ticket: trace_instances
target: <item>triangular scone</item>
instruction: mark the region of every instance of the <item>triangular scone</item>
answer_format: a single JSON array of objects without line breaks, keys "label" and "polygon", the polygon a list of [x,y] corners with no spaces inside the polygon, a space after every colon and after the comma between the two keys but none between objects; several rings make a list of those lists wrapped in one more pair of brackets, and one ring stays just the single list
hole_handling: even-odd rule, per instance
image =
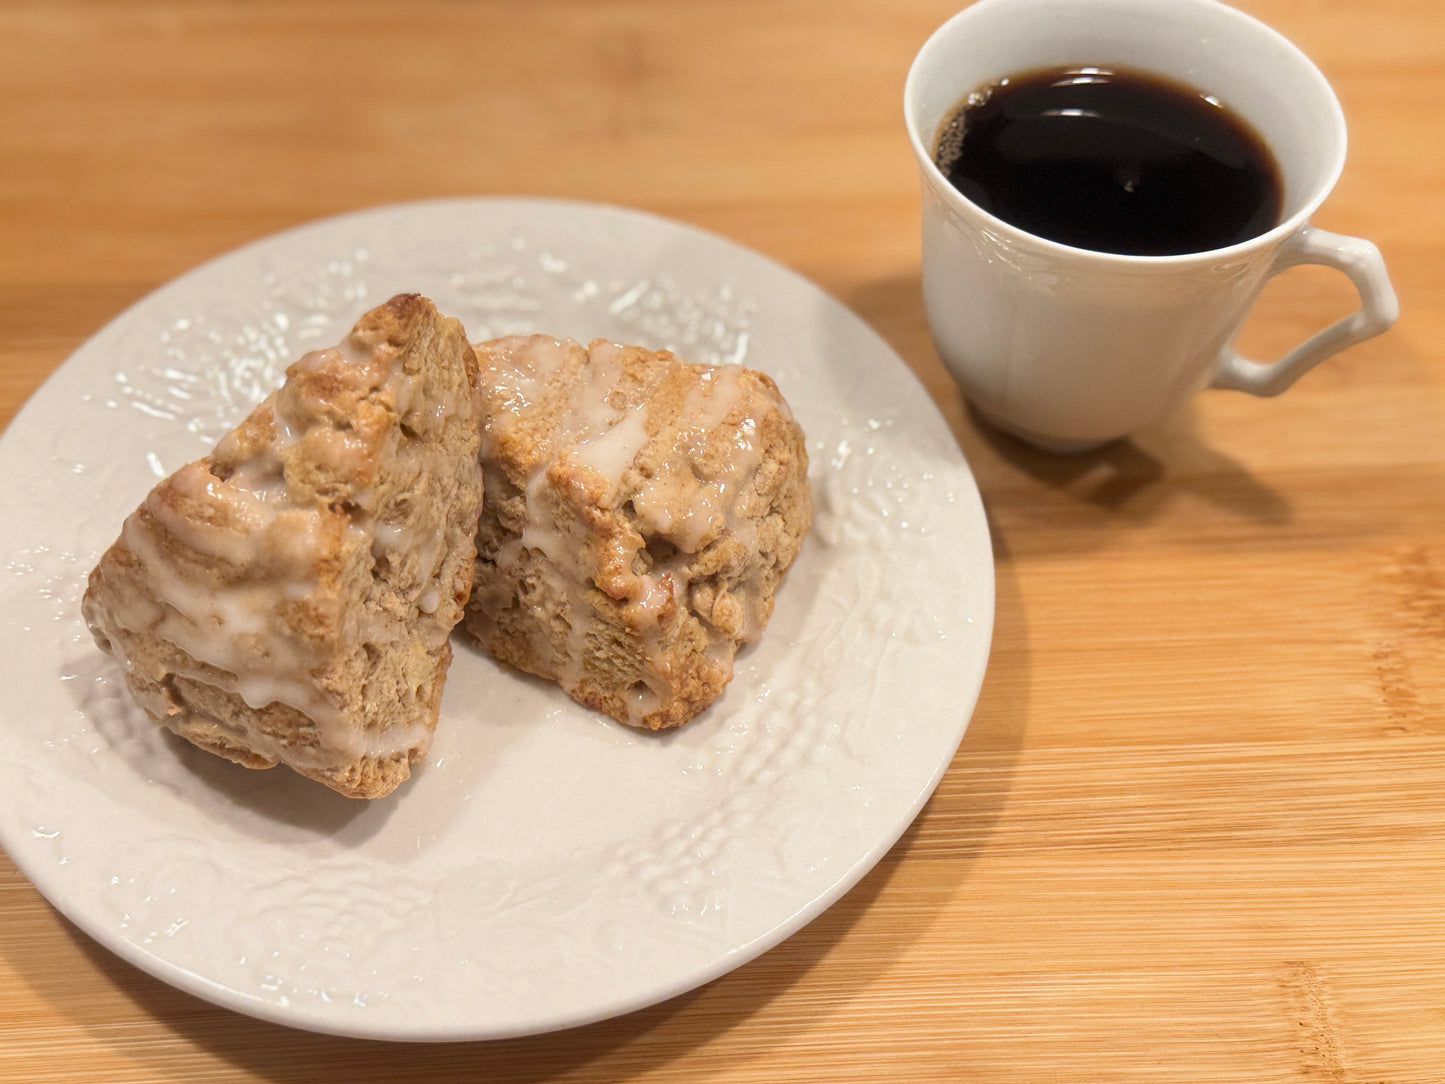
[{"label": "triangular scone", "polygon": [[759,637],[771,615],[777,583],[797,554],[812,519],[804,437],[776,386],[768,376],[736,365],[691,364],[671,354],[597,340],[588,345],[537,335],[476,344],[483,392],[482,460],[488,496],[479,527],[477,573],[465,626],[497,659],[557,682],[577,701],[631,725],[652,729],[680,726],[714,701],[731,678],[737,648]]},{"label": "triangular scone", "polygon": [[339,346],[309,353],[288,368],[286,382],[201,460],[180,469],[150,492],[91,575],[82,610],[98,645],[124,662],[125,680],[138,703],[159,723],[206,750],[255,769],[283,763],[349,797],[379,797],[395,789],[429,748],[451,650],[448,638],[470,591],[482,490],[478,461],[478,370],[462,326],[418,295],[401,295],[365,315]]}]

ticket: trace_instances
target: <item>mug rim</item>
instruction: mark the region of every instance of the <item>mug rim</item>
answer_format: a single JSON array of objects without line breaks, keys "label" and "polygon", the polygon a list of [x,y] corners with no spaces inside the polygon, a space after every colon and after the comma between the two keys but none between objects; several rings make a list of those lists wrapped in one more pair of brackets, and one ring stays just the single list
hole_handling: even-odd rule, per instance
[{"label": "mug rim", "polygon": [[[1014,243],[1036,245],[1046,254],[1079,260],[1131,266],[1139,269],[1193,264],[1245,256],[1272,247],[1302,228],[1335,187],[1342,173],[1347,151],[1347,129],[1341,105],[1330,82],[1303,50],[1268,24],[1219,0],[1170,0],[1169,4],[1151,0],[1103,0],[1110,6],[1133,4],[1164,16],[1172,8],[1187,6],[1220,12],[1290,53],[1316,81],[1328,108],[1330,125],[1335,138],[1334,152],[1322,177],[1296,211],[1266,231],[1231,245],[1192,252],[1160,255],[1127,254],[1079,247],[1040,236],[1007,222],[962,194],[945,176],[934,160],[930,144],[935,133],[928,133],[929,143],[925,143],[916,114],[919,105],[921,69],[929,53],[941,47],[938,43],[959,24],[972,19],[980,9],[1008,6],[1018,0],[977,0],[936,27],[913,57],[904,85],[904,114],[910,142],[926,181],[952,210],[979,216],[991,228]],[[1170,73],[1154,70],[1154,74],[1175,79]],[[976,88],[961,89],[958,100]]]}]

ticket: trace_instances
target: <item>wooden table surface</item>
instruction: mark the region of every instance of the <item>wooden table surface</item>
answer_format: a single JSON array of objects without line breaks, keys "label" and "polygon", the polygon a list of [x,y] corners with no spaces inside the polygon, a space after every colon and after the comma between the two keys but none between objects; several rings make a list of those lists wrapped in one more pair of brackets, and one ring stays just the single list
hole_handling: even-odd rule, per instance
[{"label": "wooden table surface", "polygon": [[[978,478],[994,535],[998,597],[993,656],[971,728],[934,798],[889,855],[840,903],[777,949],[703,988],[630,1016],[545,1037],[429,1047],[337,1039],[255,1022],[178,993],[91,944],[0,857],[0,1081],[638,1080],[779,1081],[1445,1081],[1445,200],[1445,8],[1429,0],[1247,0],[1246,7],[1296,40],[1334,81],[1351,126],[1350,162],[1317,224],[1375,240],[1390,266],[1404,314],[1390,333],[1326,364],[1278,401],[1212,391],[1136,439],[1075,459],[1053,459],[990,433],[972,418],[935,357],[920,304],[916,175],[901,121],[901,85],[913,52],[954,7],[948,0],[538,0],[534,3],[7,0],[0,24],[0,425],[87,336],[160,283],[239,244],[328,213],[419,197],[496,193],[547,194],[637,206],[720,232],[804,274],[859,313],[893,345],[934,396]],[[1243,338],[1256,355],[1274,355],[1353,305],[1344,277],[1319,269],[1296,271],[1269,287]]]}]

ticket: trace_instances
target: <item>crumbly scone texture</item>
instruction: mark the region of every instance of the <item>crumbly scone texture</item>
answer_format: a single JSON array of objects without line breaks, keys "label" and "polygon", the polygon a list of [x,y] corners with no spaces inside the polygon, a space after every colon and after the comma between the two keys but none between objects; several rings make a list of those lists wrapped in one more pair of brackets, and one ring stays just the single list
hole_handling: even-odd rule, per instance
[{"label": "crumbly scone texture", "polygon": [[812,518],[804,436],[771,378],[740,366],[691,364],[672,355],[598,340],[587,345],[536,334],[477,343],[483,402],[482,464],[488,497],[477,532],[477,573],[464,627],[496,658],[525,671],[558,681],[575,700],[630,725],[654,730],[680,726],[712,703],[731,679],[738,647],[759,637],[772,614],[778,582],[797,554]]},{"label": "crumbly scone texture", "polygon": [[90,576],[82,612],[99,646],[122,661],[129,691],[153,719],[201,748],[254,769],[283,764],[347,796],[372,799],[392,792],[429,748],[451,652],[448,635],[460,618],[471,587],[482,488],[479,464],[479,383],[475,356],[461,325],[418,295],[401,295],[365,314],[341,345],[307,354],[288,368],[286,381],[203,459],[183,467],[149,493]]}]

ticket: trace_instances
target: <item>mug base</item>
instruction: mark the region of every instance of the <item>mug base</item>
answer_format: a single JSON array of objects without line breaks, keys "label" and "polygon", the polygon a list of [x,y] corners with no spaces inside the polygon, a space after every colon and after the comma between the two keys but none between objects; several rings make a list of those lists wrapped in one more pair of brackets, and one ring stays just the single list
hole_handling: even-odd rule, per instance
[{"label": "mug base", "polygon": [[1087,439],[1055,438],[1028,431],[1001,419],[973,403],[972,407],[977,416],[992,427],[1040,450],[1059,455],[1077,455],[1089,452],[1113,443],[1122,438]]}]

